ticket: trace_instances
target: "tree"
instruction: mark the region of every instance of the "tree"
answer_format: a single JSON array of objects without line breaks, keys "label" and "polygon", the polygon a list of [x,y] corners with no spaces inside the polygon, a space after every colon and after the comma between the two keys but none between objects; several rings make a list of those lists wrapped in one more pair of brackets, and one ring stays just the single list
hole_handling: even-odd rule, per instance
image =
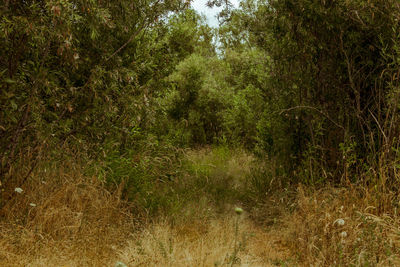
[{"label": "tree", "polygon": [[154,35],[155,29],[163,28],[172,12],[178,12],[187,8],[187,4],[179,0],[104,1],[68,0],[40,1],[15,1],[11,0],[0,3],[1,16],[0,27],[0,89],[0,175],[2,183],[23,183],[35,165],[30,166],[22,181],[12,181],[12,167],[21,156],[28,153],[36,160],[45,146],[49,149],[65,144],[79,144],[82,149],[92,153],[107,148],[107,143],[111,146],[120,146],[126,143],[131,129],[140,123],[140,109],[145,103],[140,97],[149,79],[147,71],[152,60],[145,57],[146,50],[141,51],[155,38],[148,37],[149,32]]}]

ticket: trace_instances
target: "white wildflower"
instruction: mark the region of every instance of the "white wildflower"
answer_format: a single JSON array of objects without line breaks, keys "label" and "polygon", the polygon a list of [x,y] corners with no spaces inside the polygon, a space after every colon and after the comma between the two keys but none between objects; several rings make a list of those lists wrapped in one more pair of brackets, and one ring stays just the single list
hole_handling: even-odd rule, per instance
[{"label": "white wildflower", "polygon": [[15,192],[20,193],[24,192],[23,191],[23,189],[19,187],[16,187],[15,190]]},{"label": "white wildflower", "polygon": [[340,226],[343,226],[345,223],[344,219],[338,219],[333,223],[338,225]]},{"label": "white wildflower", "polygon": [[348,232],[344,231],[340,233],[341,238],[346,238],[347,237],[347,233]]},{"label": "white wildflower", "polygon": [[34,203],[33,203],[28,204],[32,207],[36,207],[37,205]]},{"label": "white wildflower", "polygon": [[127,267],[127,265],[122,262],[118,261],[117,261],[115,265],[115,267]]}]

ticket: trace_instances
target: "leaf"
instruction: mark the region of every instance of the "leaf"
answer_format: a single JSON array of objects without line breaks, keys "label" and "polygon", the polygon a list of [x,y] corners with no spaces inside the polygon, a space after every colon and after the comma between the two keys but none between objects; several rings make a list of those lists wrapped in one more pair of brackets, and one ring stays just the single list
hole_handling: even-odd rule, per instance
[{"label": "leaf", "polygon": [[6,70],[8,69],[4,69],[4,70],[0,72],[0,76],[1,76],[8,71]]},{"label": "leaf", "polygon": [[12,100],[10,102],[11,106],[15,111],[16,109],[17,111],[18,107],[14,100]]},{"label": "leaf", "polygon": [[97,38],[97,34],[96,30],[92,30],[91,33],[91,39],[94,40]]},{"label": "leaf", "polygon": [[16,81],[9,78],[5,78],[4,81],[7,83],[12,84],[16,83]]}]

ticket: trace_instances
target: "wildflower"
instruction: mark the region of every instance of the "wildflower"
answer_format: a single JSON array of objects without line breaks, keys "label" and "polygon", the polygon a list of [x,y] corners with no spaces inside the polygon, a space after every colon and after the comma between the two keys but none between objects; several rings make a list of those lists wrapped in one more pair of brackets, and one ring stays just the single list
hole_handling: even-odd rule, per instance
[{"label": "wildflower", "polygon": [[18,187],[16,187],[15,190],[15,192],[20,193],[24,192],[23,191],[23,189]]},{"label": "wildflower", "polygon": [[343,226],[345,223],[346,222],[342,219],[338,219],[333,223],[335,224],[336,222],[339,226]]},{"label": "wildflower", "polygon": [[115,265],[115,267],[127,267],[127,265],[122,262],[118,261],[117,261]]},{"label": "wildflower", "polygon": [[243,213],[243,209],[238,207],[235,208],[235,213],[239,215],[241,215]]},{"label": "wildflower", "polygon": [[340,235],[342,238],[346,238],[347,237],[347,233],[348,232],[344,231],[340,233]]},{"label": "wildflower", "polygon": [[33,203],[28,204],[32,207],[36,207],[37,205],[34,203]]}]

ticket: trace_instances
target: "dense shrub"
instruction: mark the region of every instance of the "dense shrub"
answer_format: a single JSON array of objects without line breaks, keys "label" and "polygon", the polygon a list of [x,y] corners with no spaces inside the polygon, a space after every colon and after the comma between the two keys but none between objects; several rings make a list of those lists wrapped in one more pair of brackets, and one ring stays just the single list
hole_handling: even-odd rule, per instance
[{"label": "dense shrub", "polygon": [[394,59],[398,53],[399,17],[400,7],[397,1],[282,1],[275,1],[245,1],[242,5],[242,10],[232,14],[242,18],[240,24],[236,24],[236,29],[240,26],[250,44],[264,50],[271,57],[270,74],[267,91],[270,97],[267,101],[263,125],[259,124],[261,141],[272,146],[270,151],[284,155],[288,169],[294,170],[301,165],[301,169],[308,169],[307,177],[314,174],[318,178],[339,180],[343,177],[348,177],[348,172],[359,173],[362,169],[363,164],[348,164],[342,160],[346,156],[342,153],[350,146],[358,163],[366,162],[375,167],[378,155],[383,152],[386,159],[397,157],[391,147],[395,147],[398,134],[398,81],[396,71],[398,64]]}]

